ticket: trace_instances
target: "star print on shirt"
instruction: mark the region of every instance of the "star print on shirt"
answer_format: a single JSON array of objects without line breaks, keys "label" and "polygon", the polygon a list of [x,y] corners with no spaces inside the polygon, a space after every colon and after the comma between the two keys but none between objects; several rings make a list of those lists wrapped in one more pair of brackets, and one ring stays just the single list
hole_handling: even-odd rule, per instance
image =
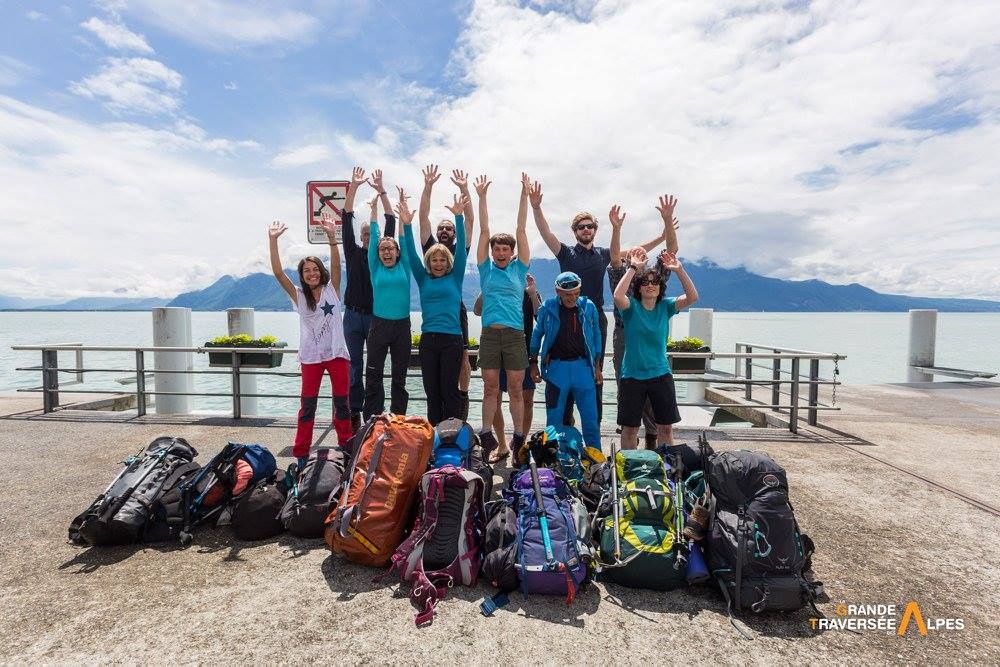
[{"label": "star print on shirt", "polygon": [[333,305],[325,301],[321,307],[325,315],[331,315],[334,309]]}]

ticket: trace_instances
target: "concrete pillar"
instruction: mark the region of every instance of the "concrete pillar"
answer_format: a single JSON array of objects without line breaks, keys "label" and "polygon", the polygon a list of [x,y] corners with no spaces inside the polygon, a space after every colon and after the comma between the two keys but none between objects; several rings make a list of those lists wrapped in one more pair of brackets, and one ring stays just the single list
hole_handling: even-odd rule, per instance
[{"label": "concrete pillar", "polygon": [[[227,310],[228,330],[229,335],[247,334],[254,338],[254,308],[232,308]],[[247,394],[257,394],[257,376],[252,374],[240,373],[240,394],[241,416],[258,415],[258,399],[254,397],[246,397]]]},{"label": "concrete pillar", "polygon": [[[689,336],[702,339],[709,348],[712,344],[713,309],[707,308],[693,308],[689,311]],[[703,402],[705,398],[705,390],[708,383],[698,382],[687,382],[687,400],[694,402]],[[711,369],[710,361],[706,361],[706,371]]]},{"label": "concrete pillar", "polygon": [[917,370],[912,366],[935,366],[936,330],[937,310],[931,309],[910,309],[909,314],[909,337],[907,357],[907,382],[933,382],[933,375]]},{"label": "concrete pillar", "polygon": [[[153,345],[159,347],[192,347],[191,310],[187,308],[173,307],[160,307],[152,309],[153,323]],[[193,370],[193,352],[154,352],[154,391],[193,392],[194,388],[193,375],[186,373],[157,373],[162,370]],[[193,401],[191,396],[166,396],[156,395],[155,400],[155,413],[160,414],[191,414]]]}]

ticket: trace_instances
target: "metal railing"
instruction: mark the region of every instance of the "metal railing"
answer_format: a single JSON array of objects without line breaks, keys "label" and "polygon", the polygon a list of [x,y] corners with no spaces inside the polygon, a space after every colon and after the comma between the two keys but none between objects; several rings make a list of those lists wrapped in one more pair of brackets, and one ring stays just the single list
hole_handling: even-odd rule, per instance
[{"label": "metal railing", "polygon": [[[806,411],[808,424],[814,426],[818,423],[817,411],[836,407],[836,389],[841,383],[836,379],[839,375],[839,362],[847,356],[833,353],[822,353],[747,342],[735,342],[736,354],[744,353],[742,375],[746,383],[745,396],[746,401],[755,401],[752,395],[753,386],[760,384],[769,385],[771,389],[771,406],[767,406],[773,411],[779,411],[780,395],[787,395],[790,399],[788,408],[790,428],[795,433],[798,419],[801,383],[807,385]],[[773,351],[771,366],[752,362],[758,355],[754,353],[755,348]],[[820,361],[833,361],[833,378],[820,378]],[[819,388],[824,385],[832,386],[831,405],[819,402]],[[759,383],[753,380],[753,368],[763,369],[770,372],[770,379]],[[808,374],[801,373],[802,360],[809,360]],[[741,364],[738,358],[735,364],[735,376],[741,376]],[[792,355],[788,369],[783,368],[784,355]],[[787,383],[791,385],[789,393],[782,391],[781,386]],[[782,380],[784,375],[790,376],[791,380]]]},{"label": "metal railing", "polygon": [[[241,366],[241,354],[258,353],[281,355],[298,353],[296,348],[266,348],[86,346],[75,344],[16,345],[11,350],[42,352],[41,366],[17,367],[15,371],[42,372],[42,386],[33,388],[20,388],[19,392],[42,393],[44,413],[50,413],[60,407],[60,394],[135,394],[137,415],[147,414],[149,396],[232,397],[232,418],[242,418],[241,398],[301,399],[300,394],[260,393],[241,393],[240,378],[245,375],[284,377],[301,377],[300,371],[263,371]],[[711,360],[734,359],[737,372],[732,376],[714,372],[674,372],[674,382],[696,382],[708,385],[743,385],[751,408],[789,411],[789,430],[796,433],[799,410],[806,409],[809,424],[816,425],[818,411],[836,410],[837,365],[846,355],[804,351],[766,345],[739,342],[734,353],[712,352],[670,352],[670,358]],[[227,392],[167,391],[146,389],[147,375],[151,371],[155,374],[225,375],[231,377],[231,390]],[[148,369],[145,354],[150,353],[223,353],[231,355],[231,364],[224,369]],[[89,389],[85,390],[66,389],[60,386],[59,375],[73,373],[81,383],[86,373],[134,373],[135,391]],[[88,368],[83,365],[83,351],[103,353],[132,353],[135,367],[117,368]],[[678,406],[714,407],[723,409],[748,407],[747,403],[678,402]],[[759,384],[772,387],[770,404],[754,400],[751,389]],[[74,368],[58,368],[59,351],[74,351],[77,362]],[[819,378],[819,361],[833,361],[835,365],[834,379]],[[819,403],[818,392],[821,385],[833,386],[834,400],[829,404]],[[754,379],[753,368],[771,368],[772,378]],[[806,406],[799,406],[802,383],[808,386]],[[798,372],[804,360],[809,362],[809,376],[802,375]],[[410,401],[425,402],[427,397],[411,394]],[[758,365],[754,360],[771,360],[771,366]],[[788,361],[791,371],[784,371],[782,363]],[[421,373],[407,373],[407,377],[421,377]],[[602,405],[617,405],[617,401],[604,401]],[[781,404],[781,396],[790,397],[787,403]],[[789,385],[789,391],[781,391],[782,385]],[[740,376],[741,362],[746,375]],[[481,378],[482,374],[473,374],[472,379]],[[535,404],[544,404],[545,400],[536,400]],[[754,352],[763,348],[771,352]]]}]

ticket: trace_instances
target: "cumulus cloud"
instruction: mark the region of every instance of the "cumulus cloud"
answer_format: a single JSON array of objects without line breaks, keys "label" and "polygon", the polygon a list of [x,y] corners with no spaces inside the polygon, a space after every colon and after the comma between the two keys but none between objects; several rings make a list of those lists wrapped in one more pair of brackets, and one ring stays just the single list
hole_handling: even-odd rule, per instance
[{"label": "cumulus cloud", "polygon": [[131,31],[120,22],[109,22],[96,17],[92,17],[80,25],[93,33],[108,47],[116,50],[135,51],[141,53],[150,54],[154,53],[153,48],[149,45],[144,36]]},{"label": "cumulus cloud", "polygon": [[181,106],[180,94],[183,78],[180,74],[158,61],[145,58],[109,58],[101,71],[71,85],[70,91],[88,98],[101,100],[110,111],[117,113],[134,112],[156,113],[173,112]]},{"label": "cumulus cloud", "polygon": [[283,169],[288,168],[295,168],[329,160],[332,156],[332,152],[329,147],[321,144],[312,144],[286,150],[275,156],[270,162],[272,167]]}]

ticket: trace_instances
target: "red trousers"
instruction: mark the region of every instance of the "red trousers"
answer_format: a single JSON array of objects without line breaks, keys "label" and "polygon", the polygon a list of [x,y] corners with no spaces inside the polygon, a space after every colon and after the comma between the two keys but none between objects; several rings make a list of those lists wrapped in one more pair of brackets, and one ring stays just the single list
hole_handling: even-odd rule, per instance
[{"label": "red trousers", "polygon": [[325,371],[330,374],[333,392],[333,422],[338,438],[338,445],[346,445],[352,436],[349,401],[348,397],[350,381],[350,363],[348,359],[337,358],[327,361],[313,364],[301,363],[301,406],[298,415],[298,423],[292,455],[298,458],[308,456],[312,441],[312,436],[320,386]]}]

